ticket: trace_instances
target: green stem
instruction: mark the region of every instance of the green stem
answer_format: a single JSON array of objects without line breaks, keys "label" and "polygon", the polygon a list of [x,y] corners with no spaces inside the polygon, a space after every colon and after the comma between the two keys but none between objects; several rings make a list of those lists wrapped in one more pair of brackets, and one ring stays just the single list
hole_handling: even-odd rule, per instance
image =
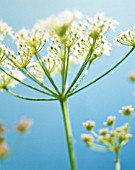
[{"label": "green stem", "polygon": [[18,98],[24,99],[25,100],[38,101],[53,101],[58,99],[56,98],[30,98],[22,96],[19,95],[13,92],[6,88],[5,89],[6,91],[12,95]]},{"label": "green stem", "polygon": [[120,170],[120,166],[119,155],[119,151],[116,151],[115,154],[115,170]]},{"label": "green stem", "polygon": [[2,68],[0,68],[0,70],[1,70],[9,76],[20,83],[27,87],[32,89],[41,93],[43,93],[50,96],[55,96],[53,95],[52,94],[39,89],[33,86],[31,86],[31,85],[24,82],[15,77],[6,71]]},{"label": "green stem", "polygon": [[64,44],[64,54],[62,60],[62,73],[61,71],[62,77],[62,95],[64,93],[65,89],[65,75],[66,61],[66,44]]},{"label": "green stem", "polygon": [[57,96],[57,94],[51,89],[46,85],[40,81],[31,73],[30,72],[26,67],[25,71],[26,69],[26,73],[23,69],[24,73],[24,75],[25,73],[27,77],[28,77],[36,83],[40,85],[40,86],[44,88],[53,94],[53,96]]},{"label": "green stem", "polygon": [[92,144],[94,145],[90,148],[99,152],[107,152],[108,151],[107,147],[97,144]]},{"label": "green stem", "polygon": [[57,94],[51,89],[43,83],[41,82],[34,76],[29,72],[27,68],[26,67],[24,71],[24,69],[19,67],[17,64],[18,63],[15,63],[10,57],[9,59],[15,66],[16,67],[24,74],[29,78],[39,85],[44,88],[50,92],[55,96],[57,96]]},{"label": "green stem", "polygon": [[71,128],[69,115],[68,110],[68,106],[67,99],[63,100],[60,101],[62,111],[64,124],[66,136],[67,145],[68,149],[68,152],[70,164],[70,168],[71,170],[75,170],[77,169],[76,166],[75,157],[73,145],[72,138],[72,132]]},{"label": "green stem", "polygon": [[74,90],[78,89],[76,88],[79,87],[79,86],[83,81],[87,75],[90,67],[91,63],[89,62],[88,66],[81,78],[77,84],[75,84],[71,90],[71,93],[75,91]]},{"label": "green stem", "polygon": [[93,48],[96,42],[96,40],[94,40],[94,41],[91,48],[90,49],[87,55],[85,60],[82,65],[76,76],[70,86],[66,93],[67,95],[69,93],[72,88],[78,80],[79,78],[82,74],[87,65],[90,60],[91,57],[93,53]]},{"label": "green stem", "polygon": [[64,83],[64,91],[65,91],[67,80],[68,71],[69,67],[69,58],[70,52],[70,48],[68,46],[68,52],[66,60],[66,67],[65,74],[64,78],[65,76],[64,80],[65,78]]},{"label": "green stem", "polygon": [[42,61],[38,53],[36,54],[35,55],[37,60],[42,69],[49,80],[54,88],[56,90],[59,95],[60,93],[55,83],[50,74],[45,65]]},{"label": "green stem", "polygon": [[72,93],[71,93],[67,96],[72,96],[72,95],[77,93],[82,90],[93,84],[104,77],[109,73],[112,71],[118,66],[132,53],[135,48],[133,47],[120,61],[110,69],[100,76],[91,82],[87,84],[81,88],[77,90]]}]

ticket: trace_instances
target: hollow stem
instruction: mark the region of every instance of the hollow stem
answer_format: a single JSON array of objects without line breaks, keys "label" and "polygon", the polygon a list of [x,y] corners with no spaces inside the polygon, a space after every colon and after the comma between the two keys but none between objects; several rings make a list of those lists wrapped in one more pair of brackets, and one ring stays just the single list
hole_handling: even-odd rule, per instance
[{"label": "hollow stem", "polygon": [[72,132],[71,128],[69,115],[68,110],[68,106],[67,99],[63,99],[65,100],[61,100],[60,103],[63,116],[64,128],[65,128],[66,138],[67,143],[68,153],[70,164],[70,170],[77,170],[76,166],[75,155],[73,145],[72,136]]}]

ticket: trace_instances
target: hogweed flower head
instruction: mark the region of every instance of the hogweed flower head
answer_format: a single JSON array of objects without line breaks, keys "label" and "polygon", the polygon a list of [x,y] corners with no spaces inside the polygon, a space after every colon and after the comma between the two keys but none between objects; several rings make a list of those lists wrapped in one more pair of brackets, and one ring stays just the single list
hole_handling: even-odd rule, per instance
[{"label": "hogweed flower head", "polygon": [[[8,72],[12,76],[11,72],[14,72],[14,68],[19,74],[19,70],[24,74],[33,79],[34,82],[39,81],[38,83],[42,86],[46,77],[50,79],[50,75],[61,74],[66,75],[71,67],[71,66],[76,65],[82,65],[86,60],[87,56],[92,56],[89,59],[88,63],[92,63],[96,59],[103,55],[110,55],[111,45],[104,34],[111,29],[114,31],[115,26],[119,24],[111,18],[106,17],[104,14],[98,14],[93,18],[86,17],[80,12],[75,10],[73,11],[67,10],[55,16],[50,17],[45,20],[42,20],[36,23],[32,29],[23,28],[18,32],[13,34],[11,28],[3,22],[0,22],[1,27],[0,36],[4,36],[7,34],[11,35],[17,47],[17,53],[7,48],[4,44],[0,43],[0,67]],[[6,76],[0,73],[1,74],[0,87],[2,89],[5,87],[12,85],[11,81],[9,75]],[[10,63],[11,69],[7,68],[7,63]],[[22,77],[21,75],[16,77]],[[47,52],[45,53],[44,48]],[[91,55],[89,53],[93,53]],[[39,55],[44,54],[41,56]],[[20,79],[23,80],[23,78]]]}]

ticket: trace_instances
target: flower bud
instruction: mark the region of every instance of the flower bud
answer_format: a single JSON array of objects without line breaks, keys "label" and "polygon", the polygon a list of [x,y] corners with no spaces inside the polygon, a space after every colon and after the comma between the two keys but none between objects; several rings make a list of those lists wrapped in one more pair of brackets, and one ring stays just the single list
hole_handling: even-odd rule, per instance
[{"label": "flower bud", "polygon": [[123,106],[119,112],[124,115],[127,116],[129,116],[134,110],[134,108],[130,105],[126,106]]},{"label": "flower bud", "polygon": [[116,117],[114,116],[110,116],[107,118],[107,122],[104,122],[104,125],[108,126],[112,126],[114,124]]},{"label": "flower bud", "polygon": [[93,121],[86,121],[88,122],[84,122],[83,125],[86,129],[87,130],[92,131],[95,125],[95,122]]},{"label": "flower bud", "polygon": [[81,139],[82,137],[82,139],[86,145],[91,147],[93,144],[94,140],[92,136],[87,134],[82,134]]},{"label": "flower bud", "polygon": [[104,136],[108,133],[108,129],[106,128],[102,129],[99,130],[100,135]]}]

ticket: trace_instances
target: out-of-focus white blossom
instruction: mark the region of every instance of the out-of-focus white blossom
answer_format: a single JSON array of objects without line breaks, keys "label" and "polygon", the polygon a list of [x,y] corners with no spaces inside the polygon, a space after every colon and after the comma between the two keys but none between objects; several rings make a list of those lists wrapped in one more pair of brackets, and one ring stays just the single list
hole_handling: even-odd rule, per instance
[{"label": "out-of-focus white blossom", "polygon": [[52,16],[45,20],[44,21],[42,20],[38,22],[37,26],[38,28],[38,25],[44,29],[48,29],[49,32],[51,36],[55,38],[59,41],[66,41],[71,38],[70,35],[70,29],[72,25],[75,21],[77,19],[82,17],[82,16],[81,12],[74,10],[76,11],[64,10],[66,11],[62,12],[56,16]]},{"label": "out-of-focus white blossom", "polygon": [[[52,55],[54,55],[54,50],[59,48],[59,52],[60,50],[62,52],[64,48],[61,44],[62,43],[66,45],[66,47],[70,47],[70,57],[69,59],[71,64],[78,64],[83,62],[91,47],[96,38],[96,40],[95,44],[93,48],[93,54],[91,58],[91,62],[92,61],[103,54],[108,55],[110,54],[111,46],[104,34],[110,29],[114,31],[115,26],[119,23],[111,18],[108,18],[103,15],[105,14],[97,14],[94,18],[94,19],[88,17],[88,16],[80,18],[83,15],[78,15],[79,12],[70,11],[66,11],[64,12],[63,12],[57,16],[50,17],[50,18],[44,21],[43,20],[41,21],[37,24],[37,28],[42,27],[43,29],[48,28],[50,36],[53,37],[55,46],[51,51],[50,54],[52,51]],[[57,50],[57,55],[58,57],[61,55]],[[51,42],[50,41],[51,46],[53,46]],[[56,52],[55,55],[56,57]]]},{"label": "out-of-focus white blossom", "polygon": [[11,27],[10,27],[4,22],[0,20],[0,41],[3,41],[6,35],[8,35],[12,36],[13,32]]}]

